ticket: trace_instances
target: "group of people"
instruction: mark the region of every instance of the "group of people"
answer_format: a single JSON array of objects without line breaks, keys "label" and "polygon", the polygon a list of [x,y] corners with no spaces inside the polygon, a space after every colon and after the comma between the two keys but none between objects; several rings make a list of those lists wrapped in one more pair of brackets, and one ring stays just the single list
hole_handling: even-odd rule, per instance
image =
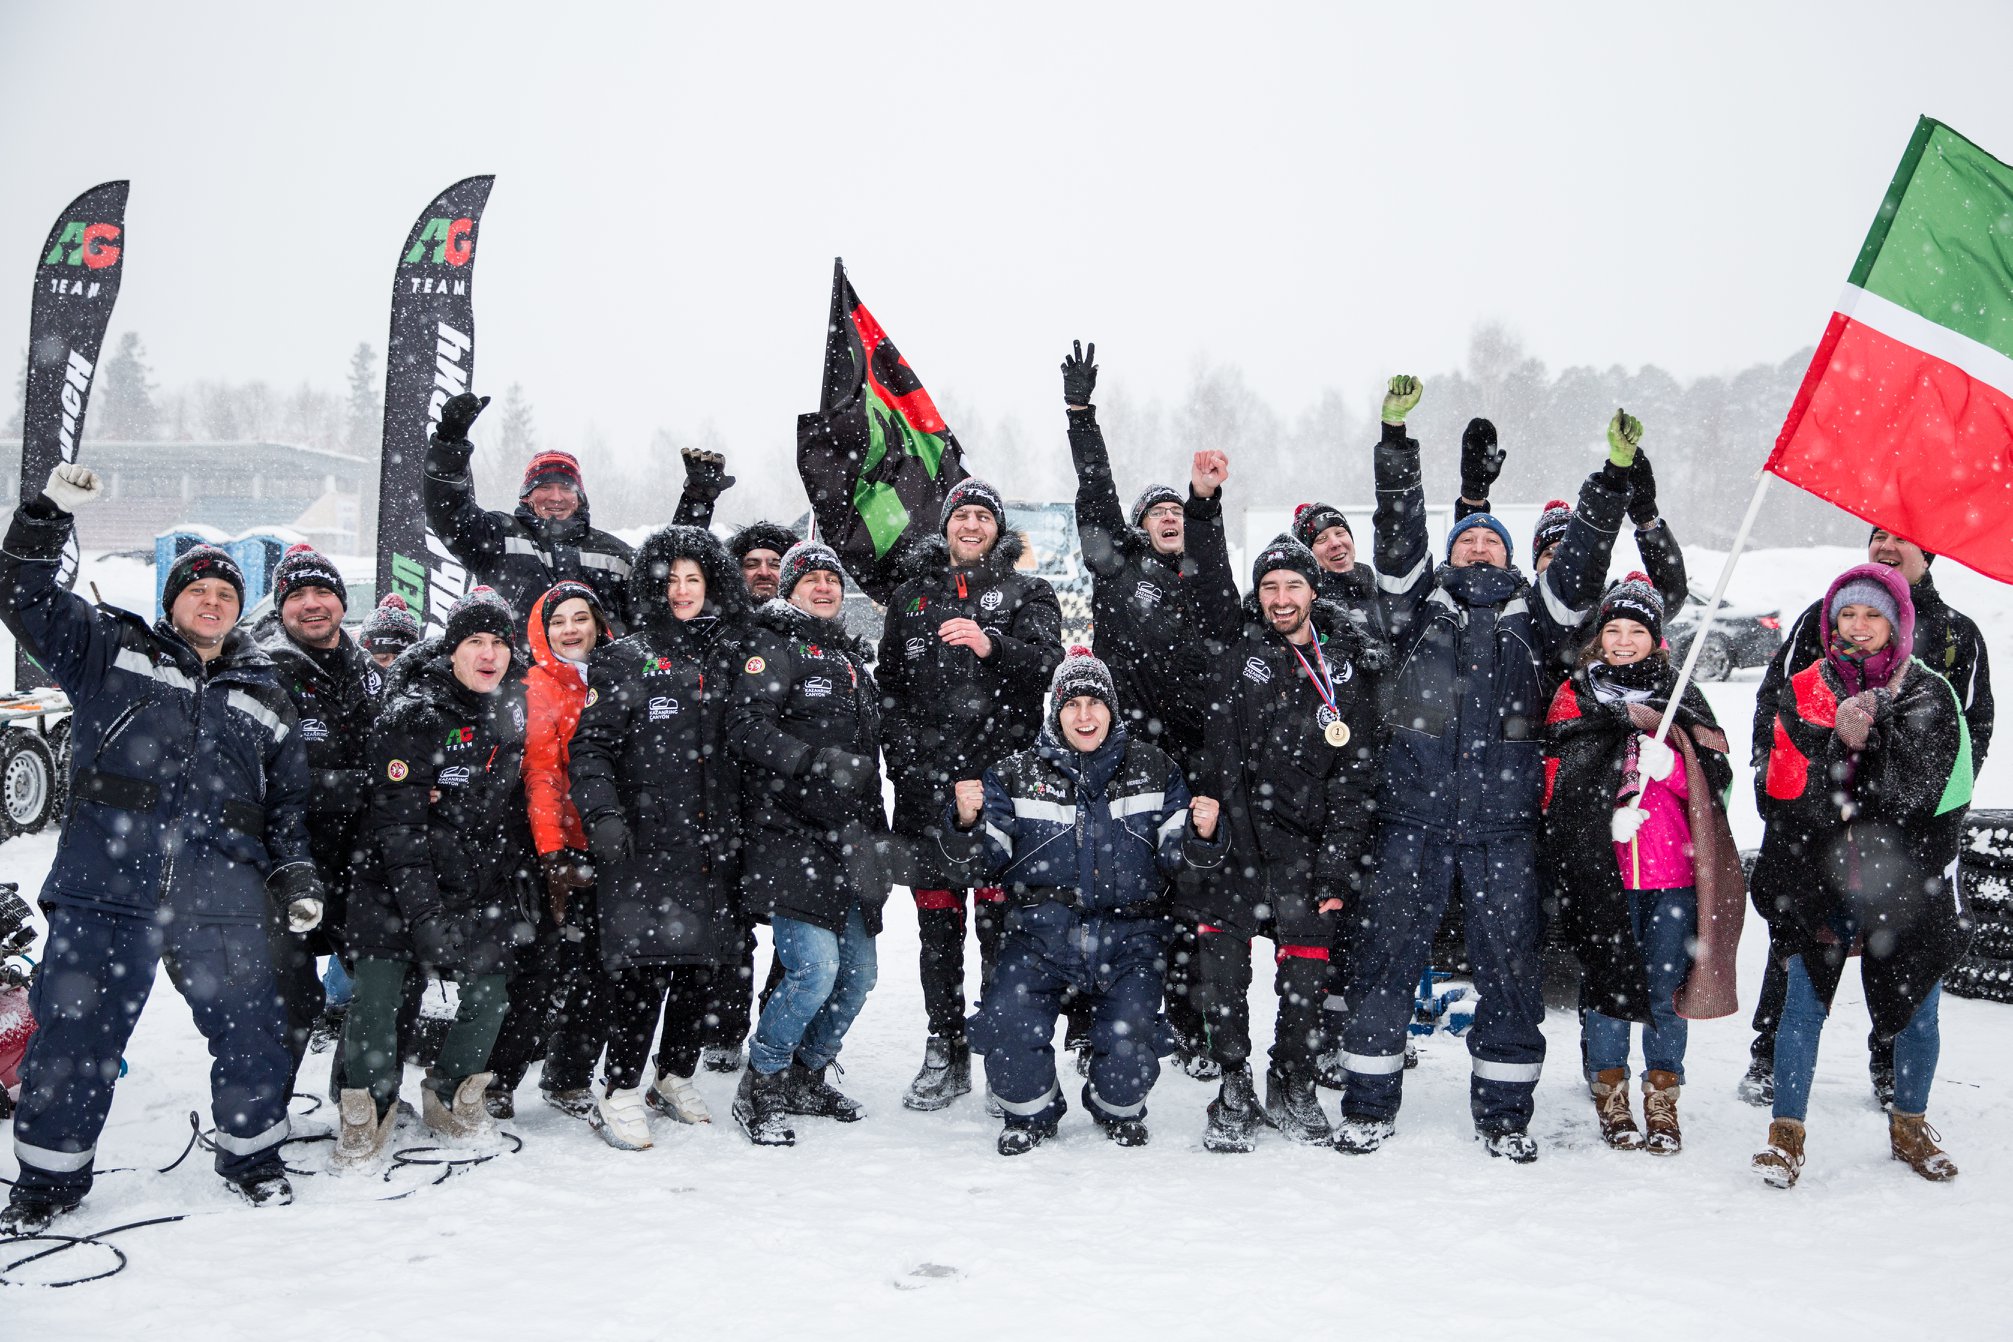
[{"label": "group of people", "polygon": [[[1064,648],[1056,593],[1026,569],[1003,495],[974,477],[948,490],[935,536],[911,548],[876,648],[847,630],[845,568],[831,548],[767,521],[717,539],[711,513],[731,480],[717,454],[691,453],[675,520],[634,549],[593,526],[578,462],[556,451],[532,458],[514,511],[483,510],[470,483],[471,431],[486,397],[445,402],[424,468],[429,525],[478,582],[427,631],[395,595],[351,639],[342,574],[304,545],[277,565],[268,620],[241,628],[245,580],[227,553],[198,545],[173,561],[156,623],[63,590],[57,570],[77,512],[104,492],[88,467],[64,464],[14,517],[0,554],[0,616],[74,704],[68,812],[41,904],[48,921],[14,1131],[19,1170],[0,1229],[34,1234],[84,1197],[124,1046],[162,960],[211,1046],[216,1171],[255,1206],[286,1202],[287,1101],[310,1040],[338,1007],[336,1171],[377,1168],[401,1115],[400,1083],[427,981],[454,981],[457,1012],[407,1112],[445,1141],[481,1141],[539,1062],[542,1097],[625,1151],[651,1146],[651,1118],[710,1123],[697,1069],[742,1073],[731,1116],[754,1144],[790,1146],[797,1118],[863,1119],[833,1067],[876,980],[884,903],[898,884],[915,899],[928,1036],[905,1106],[939,1111],[971,1092],[974,1053],[1005,1156],[1051,1139],[1067,1109],[1054,1040],[1076,1050],[1082,1108],[1117,1145],[1140,1145],[1162,1058],[1217,1084],[1201,1138],[1209,1151],[1250,1151],[1262,1132],[1367,1155],[1395,1132],[1417,987],[1449,905],[1457,906],[1480,1001],[1468,1039],[1474,1131],[1492,1156],[1534,1161],[1548,907],[1584,969],[1582,1065],[1603,1138],[1613,1148],[1677,1153],[1687,1019],[1729,1015],[1744,882],[1727,824],[1728,744],[1698,689],[1677,687],[1663,624],[1688,587],[1634,418],[1616,413],[1603,466],[1538,520],[1526,572],[1488,497],[1506,456],[1485,419],[1462,435],[1460,497],[1442,553],[1432,553],[1418,446],[1404,428],[1421,384],[1392,378],[1375,455],[1374,568],[1340,509],[1313,502],[1257,553],[1241,593],[1223,533],[1224,454],[1196,453],[1186,489],[1154,483],[1122,507],[1095,409],[1095,346],[1061,366],[1082,556],[1093,582],[1093,647]],[[1795,1182],[1818,1035],[1847,957],[1861,954],[1895,1156],[1929,1179],[1956,1173],[1924,1116],[1936,1059],[1937,985],[1967,933],[1953,876],[1961,823],[1992,721],[1985,655],[1975,627],[1940,602],[1918,546],[1877,530],[1868,555],[1795,625],[1756,701],[1756,787],[1768,828],[1751,887],[1772,939],[1748,1094],[1775,1106],[1760,1175]],[[1260,1100],[1249,1009],[1254,937],[1273,946],[1277,1005]],[[1644,572],[1605,582],[1623,520],[1631,521]],[[1628,1085],[1634,1024],[1642,1026],[1642,1126]],[[758,1003],[754,927],[764,923],[773,952]],[[979,943],[980,1001],[967,1000],[967,924]]]}]

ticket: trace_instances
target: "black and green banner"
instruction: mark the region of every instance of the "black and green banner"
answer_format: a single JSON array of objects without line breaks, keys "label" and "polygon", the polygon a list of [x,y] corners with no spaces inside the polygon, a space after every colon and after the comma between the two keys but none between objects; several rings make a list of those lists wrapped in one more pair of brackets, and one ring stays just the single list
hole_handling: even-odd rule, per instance
[{"label": "black and green banner", "polygon": [[447,399],[471,387],[474,362],[473,280],[478,228],[494,177],[486,175],[462,179],[436,197],[410,228],[395,269],[387,352],[377,534],[377,593],[398,592],[421,617],[423,631],[444,629],[446,612],[468,587],[467,573],[428,527],[423,504],[423,470],[428,441]]},{"label": "black and green banner", "polygon": [[819,411],[798,417],[798,464],[823,540],[836,551],[859,587],[883,605],[897,584],[896,568],[909,546],[934,534],[944,497],[966,475],[961,448],[911,367],[855,293],[840,259],[835,264]]}]

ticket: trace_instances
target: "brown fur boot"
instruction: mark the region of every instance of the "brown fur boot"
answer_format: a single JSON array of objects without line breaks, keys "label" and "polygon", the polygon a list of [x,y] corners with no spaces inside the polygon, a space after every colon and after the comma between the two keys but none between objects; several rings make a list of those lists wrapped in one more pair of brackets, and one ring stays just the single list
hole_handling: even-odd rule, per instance
[{"label": "brown fur boot", "polygon": [[1664,1070],[1650,1070],[1643,1077],[1644,1118],[1647,1131],[1646,1148],[1651,1154],[1664,1155],[1678,1154],[1682,1149],[1682,1137],[1677,1114],[1677,1102],[1681,1087],[1675,1074]]},{"label": "brown fur boot", "polygon": [[1751,1167],[1770,1185],[1785,1189],[1795,1186],[1804,1162],[1805,1130],[1803,1122],[1789,1119],[1774,1119],[1769,1127],[1769,1149],[1753,1156]]},{"label": "brown fur boot", "polygon": [[1638,1150],[1643,1146],[1643,1137],[1632,1115],[1628,1090],[1628,1076],[1626,1068],[1610,1068],[1596,1073],[1591,1084],[1591,1090],[1600,1124],[1602,1138],[1611,1148],[1619,1150]]},{"label": "brown fur boot", "polygon": [[1927,1123],[1924,1115],[1889,1112],[1892,1158],[1907,1163],[1919,1176],[1932,1181],[1945,1181],[1956,1177],[1958,1170],[1953,1161],[1939,1148],[1940,1134]]}]

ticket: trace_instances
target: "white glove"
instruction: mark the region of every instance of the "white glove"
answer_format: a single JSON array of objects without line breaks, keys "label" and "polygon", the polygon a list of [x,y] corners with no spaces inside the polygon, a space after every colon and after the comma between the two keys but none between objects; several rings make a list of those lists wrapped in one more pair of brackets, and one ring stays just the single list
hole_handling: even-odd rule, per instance
[{"label": "white glove", "polygon": [[1676,752],[1665,742],[1659,741],[1651,736],[1642,736],[1638,749],[1638,767],[1642,776],[1653,781],[1662,781],[1670,777],[1676,765]]},{"label": "white glove", "polygon": [[80,507],[96,501],[103,496],[103,485],[94,471],[80,464],[62,463],[53,468],[44,487],[44,494],[59,508],[66,512],[74,512]]},{"label": "white glove", "polygon": [[324,910],[323,900],[313,898],[300,898],[292,901],[288,906],[287,914],[289,931],[296,934],[303,934],[314,930],[321,924]]},{"label": "white glove", "polygon": [[1610,828],[1613,841],[1620,845],[1632,842],[1646,821],[1647,815],[1645,811],[1632,805],[1625,805],[1612,812]]}]

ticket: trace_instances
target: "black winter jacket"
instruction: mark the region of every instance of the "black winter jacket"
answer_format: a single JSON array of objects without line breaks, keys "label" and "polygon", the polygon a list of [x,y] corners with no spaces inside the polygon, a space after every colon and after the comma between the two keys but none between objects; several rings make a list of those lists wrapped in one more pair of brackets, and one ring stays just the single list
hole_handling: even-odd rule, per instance
[{"label": "black winter jacket", "polygon": [[1239,635],[1235,621],[1209,626],[1210,614],[1235,605],[1236,590],[1223,531],[1221,496],[1186,499],[1185,554],[1162,555],[1122,511],[1107,452],[1093,407],[1069,411],[1069,439],[1078,479],[1076,517],[1084,561],[1092,576],[1093,649],[1112,672],[1122,713],[1136,734],[1160,746],[1185,767],[1201,749],[1208,712],[1206,686],[1214,654]]},{"label": "black winter jacket", "polygon": [[[873,678],[866,648],[835,622],[818,619],[776,599],[755,611],[736,680],[728,727],[728,748],[742,767],[743,891],[750,917],[783,916],[834,931],[842,930],[852,904],[860,903],[869,933],[878,933],[888,886],[879,878],[880,858],[863,872],[860,849],[887,833],[880,783],[881,692]],[[841,763],[854,777],[838,781],[829,766]]]},{"label": "black winter jacket", "polygon": [[535,933],[536,911],[532,853],[521,772],[525,725],[523,686],[507,679],[496,691],[480,696],[457,682],[437,636],[406,650],[392,666],[383,707],[371,736],[372,781],[367,854],[351,895],[345,936],[357,956],[418,961],[412,928],[419,920],[436,914],[444,918],[457,947],[437,968],[477,976],[510,972],[513,947],[528,943]]},{"label": "black winter jacket", "polygon": [[[889,602],[877,670],[887,709],[883,739],[895,788],[895,831],[905,836],[931,836],[913,847],[918,865],[906,883],[927,888],[948,885],[934,837],[955,780],[974,778],[1009,754],[1033,744],[1041,726],[1047,685],[1062,657],[1059,602],[1047,581],[1015,569],[1023,549],[1019,537],[1008,531],[976,567],[951,569],[941,537],[918,547],[906,562],[907,576]],[[963,617],[976,621],[994,642],[992,656],[981,660],[971,649],[944,644],[936,631],[946,620]]]},{"label": "black winter jacket", "polygon": [[[629,603],[638,620],[636,633],[594,650],[588,662],[588,695],[570,746],[571,795],[590,836],[609,817],[620,817],[628,836],[628,858],[609,865],[596,853],[602,954],[607,968],[718,963],[740,952],[735,902],[740,860],[740,771],[726,748],[726,724],[735,681],[741,672],[748,599],[742,578],[718,541],[702,529],[674,526],[652,535],[638,551]],[[682,557],[695,560],[706,577],[707,612],[688,622],[672,615],[655,571]]]},{"label": "black winter jacket", "polygon": [[231,631],[218,655],[206,664],[165,619],[151,626],[132,612],[92,604],[61,588],[57,572],[74,520],[42,496],[16,511],[0,554],[0,619],[69,697],[73,708],[68,809],[40,901],[130,916],[156,916],[159,910],[194,923],[264,923],[272,914],[272,901],[291,899],[315,883],[304,815],[309,791],[306,756],[294,713],[272,664],[245,629]]},{"label": "black winter jacket", "polygon": [[1369,646],[1360,628],[1337,606],[1317,600],[1312,619],[1348,739],[1341,748],[1328,744],[1319,717],[1324,701],[1299,659],[1315,662],[1312,648],[1295,649],[1265,623],[1254,596],[1245,598],[1241,639],[1218,657],[1210,687],[1213,710],[1197,792],[1219,799],[1230,849],[1213,881],[1183,881],[1176,900],[1182,914],[1249,936],[1272,924],[1281,943],[1328,946],[1328,922],[1316,909],[1328,897],[1350,901],[1365,887],[1378,774],[1378,713],[1374,684],[1357,666]]}]

